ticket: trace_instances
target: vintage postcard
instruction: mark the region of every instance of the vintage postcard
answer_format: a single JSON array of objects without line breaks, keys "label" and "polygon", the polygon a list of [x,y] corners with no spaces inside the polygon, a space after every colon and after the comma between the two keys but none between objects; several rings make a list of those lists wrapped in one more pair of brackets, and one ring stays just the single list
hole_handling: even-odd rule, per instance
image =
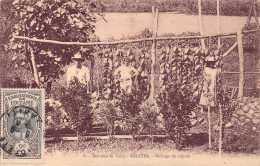
[{"label": "vintage postcard", "polygon": [[259,166],[260,150],[260,92],[260,4],[259,0],[0,0],[0,86],[2,90],[1,105],[1,117],[0,162],[12,165],[16,163],[33,163],[40,162],[44,166],[60,165],[65,166],[84,165],[88,166],[119,165],[184,165],[229,166],[238,165]]},{"label": "vintage postcard", "polygon": [[1,156],[0,163],[42,163],[44,158],[44,98],[44,89],[2,89],[1,102],[2,107],[1,110],[1,139],[0,137],[1,145]]}]

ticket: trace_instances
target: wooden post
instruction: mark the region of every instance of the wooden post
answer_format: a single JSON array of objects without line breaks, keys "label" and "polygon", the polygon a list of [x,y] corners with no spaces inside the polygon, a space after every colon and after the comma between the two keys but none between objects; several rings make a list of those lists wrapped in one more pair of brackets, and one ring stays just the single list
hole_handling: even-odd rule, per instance
[{"label": "wooden post", "polygon": [[253,2],[252,5],[251,5],[249,13],[246,24],[247,25],[250,23],[253,10],[254,6],[253,8]]},{"label": "wooden post", "polygon": [[[27,58],[27,59],[29,62],[31,68],[35,83],[36,83],[38,87],[39,85],[39,79],[37,69],[35,62],[35,57],[33,52],[31,48],[30,49],[31,53],[30,51],[31,55],[29,57],[28,52],[28,43],[26,39],[24,42],[24,44],[25,54]],[[28,33],[27,30],[26,23],[24,23],[24,28],[25,34],[24,32],[24,37],[26,37]]]},{"label": "wooden post", "polygon": [[[154,39],[153,40],[151,51],[151,54],[152,58],[151,56],[152,61],[151,68],[151,88],[150,95],[149,99],[152,101],[154,100],[155,86],[154,81],[155,83],[155,70],[156,54],[156,40]],[[154,8],[154,6],[152,6],[153,24],[153,38],[157,38],[158,22],[159,12],[157,8]]]},{"label": "wooden post", "polygon": [[239,62],[239,83],[238,98],[242,98],[243,97],[244,83],[244,58],[243,51],[242,38],[242,34],[240,30],[238,33],[237,31],[237,38],[238,46]]},{"label": "wooden post", "polygon": [[[220,7],[219,0],[217,0],[217,31],[219,35],[220,33]],[[220,49],[221,45],[221,39],[222,38],[218,37],[218,49]]]},{"label": "wooden post", "polygon": [[222,144],[223,132],[222,134],[223,128],[223,124],[222,109],[220,103],[219,105],[219,121],[220,125],[219,130],[219,146],[218,144],[219,148],[219,154],[218,152],[219,156],[220,157],[221,157],[222,149]]},{"label": "wooden post", "polygon": [[210,110],[210,106],[208,106],[208,126],[209,140],[209,149],[213,148],[212,147],[211,140],[211,121]]},{"label": "wooden post", "polygon": [[35,56],[34,53],[32,49],[30,49],[31,51],[31,60],[33,69],[33,73],[35,81],[38,86],[40,85],[38,73],[35,60]]},{"label": "wooden post", "polygon": [[[200,31],[200,35],[204,36],[203,35],[203,31],[202,18],[202,14],[201,9],[202,11],[201,6],[201,0],[198,0],[198,4],[199,16],[199,21]],[[205,40],[203,39],[201,39],[201,45],[203,49],[207,48],[205,46]]]},{"label": "wooden post", "polygon": [[257,26],[258,29],[259,27],[258,15],[257,11],[258,7],[258,0],[255,0],[253,10],[254,8],[254,13],[255,19]]},{"label": "wooden post", "polygon": [[94,81],[93,83],[94,77],[94,66],[95,60],[94,62],[94,57],[90,57],[90,67],[91,65],[90,70],[90,79],[91,77],[89,92],[90,90],[91,95],[93,93],[93,89]]}]

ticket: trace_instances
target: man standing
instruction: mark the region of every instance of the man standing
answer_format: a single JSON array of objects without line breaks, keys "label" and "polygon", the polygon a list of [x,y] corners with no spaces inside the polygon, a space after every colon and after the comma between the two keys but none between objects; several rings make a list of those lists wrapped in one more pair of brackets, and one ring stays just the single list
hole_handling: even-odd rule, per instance
[{"label": "man standing", "polygon": [[79,82],[80,83],[87,86],[87,92],[89,92],[90,88],[90,73],[88,67],[82,65],[82,63],[84,60],[81,55],[80,53],[76,53],[72,58],[73,61],[74,59],[75,64],[71,66],[67,69],[67,86],[69,87],[71,83],[74,79],[77,79]]},{"label": "man standing", "polygon": [[120,83],[120,89],[125,91],[127,94],[131,93],[133,83],[133,79],[132,78],[138,74],[138,71],[133,67],[129,65],[129,59],[130,58],[126,57],[124,59],[124,64],[118,67],[114,72],[115,77],[119,79]]},{"label": "man standing", "polygon": [[203,106],[207,106],[214,107],[217,105],[215,104],[216,98],[216,90],[218,79],[221,69],[217,68],[216,67],[215,65],[217,61],[216,61],[214,57],[210,56],[205,59],[206,66],[204,69],[204,80],[202,92],[200,100],[200,104]]}]

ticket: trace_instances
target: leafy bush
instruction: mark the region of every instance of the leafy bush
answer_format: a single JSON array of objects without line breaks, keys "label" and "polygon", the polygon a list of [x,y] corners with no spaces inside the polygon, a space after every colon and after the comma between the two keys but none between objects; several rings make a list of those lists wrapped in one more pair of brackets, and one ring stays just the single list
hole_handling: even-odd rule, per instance
[{"label": "leafy bush", "polygon": [[257,136],[247,135],[243,135],[239,134],[239,135],[230,134],[229,136],[228,134],[224,140],[223,145],[223,149],[224,151],[237,152],[241,152],[252,153],[254,151],[259,149],[259,137]]},{"label": "leafy bush", "polygon": [[185,138],[188,131],[191,127],[190,119],[191,111],[195,110],[196,104],[194,101],[191,96],[192,96],[193,92],[191,91],[191,87],[187,86],[183,87],[179,87],[176,83],[166,85],[166,89],[162,91],[157,99],[158,107],[159,105],[162,114],[164,118],[165,128],[170,137],[171,138],[175,141],[177,149],[182,149],[184,145]]},{"label": "leafy bush", "polygon": [[69,125],[75,132],[76,130],[78,134],[83,135],[85,134],[91,129],[92,125],[92,119],[93,113],[92,115],[90,103],[91,103],[91,98],[90,94],[87,93],[87,86],[80,83],[79,83],[77,79],[73,79],[75,80],[71,82],[69,89],[64,89],[64,91],[61,95],[60,102],[61,100],[61,106],[66,109],[65,110],[69,117]]},{"label": "leafy bush", "polygon": [[94,103],[92,104],[96,105],[97,109],[94,110],[94,116],[93,121],[94,123],[98,123],[105,124],[107,128],[107,133],[111,138],[113,130],[115,122],[115,121],[120,119],[119,115],[120,117],[119,111],[115,105],[116,104],[112,101],[100,100],[102,101],[97,101]]},{"label": "leafy bush", "polygon": [[161,123],[158,118],[159,116],[159,112],[160,112],[158,107],[156,103],[154,103],[149,100],[148,100],[143,103],[142,102],[141,109],[141,132],[148,133],[152,138],[153,140],[153,136],[159,129],[159,124]]},{"label": "leafy bush", "polygon": [[53,135],[53,134],[57,135],[61,135],[61,131],[69,128],[69,122],[68,124],[69,118],[69,117],[65,110],[62,107],[60,102],[56,100],[56,101],[53,99],[47,99],[46,101],[45,108],[46,112],[45,110],[46,117],[45,115],[45,123],[46,135]]},{"label": "leafy bush", "polygon": [[121,118],[126,124],[126,128],[132,135],[134,139],[135,134],[136,135],[140,128],[140,113],[141,111],[140,106],[142,102],[142,96],[143,96],[141,91],[137,91],[136,89],[132,89],[132,93],[129,93],[129,94],[123,91],[119,94],[118,98],[118,102],[117,100],[116,104],[120,109],[122,118],[121,116]]}]

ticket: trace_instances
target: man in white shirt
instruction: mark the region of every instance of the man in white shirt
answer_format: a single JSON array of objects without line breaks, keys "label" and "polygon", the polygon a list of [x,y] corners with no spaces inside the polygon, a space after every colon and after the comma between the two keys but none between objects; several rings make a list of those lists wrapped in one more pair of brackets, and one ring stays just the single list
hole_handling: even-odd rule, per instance
[{"label": "man in white shirt", "polygon": [[75,62],[75,64],[71,66],[67,69],[67,85],[69,88],[71,81],[76,78],[79,82],[80,83],[87,86],[87,92],[89,92],[90,84],[90,73],[88,67],[82,65],[82,63],[84,60],[79,52],[72,57],[72,58]]},{"label": "man in white shirt", "polygon": [[120,83],[120,89],[125,91],[127,94],[131,93],[133,82],[132,78],[138,74],[138,71],[133,67],[129,65],[129,59],[130,58],[126,57],[124,59],[124,64],[118,67],[114,72],[115,77],[119,79]]},{"label": "man in white shirt", "polygon": [[221,71],[221,69],[215,67],[216,59],[215,61],[214,57],[207,57],[205,63],[206,63],[206,67],[204,69],[204,80],[202,92],[200,100],[200,104],[204,106],[208,106],[215,107],[216,95],[216,90],[218,78]]}]

